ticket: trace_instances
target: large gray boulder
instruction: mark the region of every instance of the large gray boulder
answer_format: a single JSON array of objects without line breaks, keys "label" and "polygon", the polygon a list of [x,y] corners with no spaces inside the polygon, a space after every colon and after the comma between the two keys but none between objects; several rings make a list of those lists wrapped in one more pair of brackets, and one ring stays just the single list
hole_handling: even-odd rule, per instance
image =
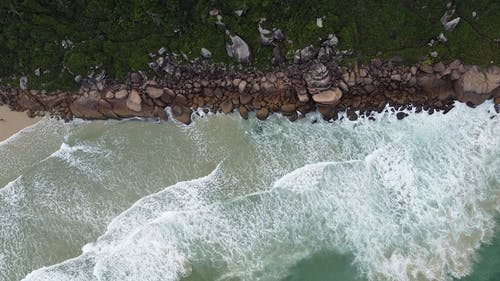
[{"label": "large gray boulder", "polygon": [[231,41],[231,44],[226,44],[226,48],[227,54],[231,57],[235,58],[238,62],[243,63],[249,63],[251,60],[251,53],[250,49],[248,45],[242,38],[237,35],[232,35],[228,33],[229,36]]}]

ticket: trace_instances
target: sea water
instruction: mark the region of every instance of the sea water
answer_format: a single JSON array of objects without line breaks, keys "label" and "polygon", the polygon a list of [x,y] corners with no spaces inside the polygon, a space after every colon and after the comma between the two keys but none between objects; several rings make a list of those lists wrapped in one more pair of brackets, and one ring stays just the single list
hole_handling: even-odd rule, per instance
[{"label": "sea water", "polygon": [[293,123],[276,114],[266,121],[244,120],[235,115],[194,114],[194,121],[189,127],[173,121],[159,123],[135,119],[120,121],[75,121],[68,123],[45,119],[0,144],[0,280],[181,280],[185,281],[216,280],[500,280],[500,115],[496,114],[490,102],[473,109],[461,104],[447,114],[412,114],[400,122],[390,113],[378,114],[375,121],[366,120],[327,122],[314,113]]}]

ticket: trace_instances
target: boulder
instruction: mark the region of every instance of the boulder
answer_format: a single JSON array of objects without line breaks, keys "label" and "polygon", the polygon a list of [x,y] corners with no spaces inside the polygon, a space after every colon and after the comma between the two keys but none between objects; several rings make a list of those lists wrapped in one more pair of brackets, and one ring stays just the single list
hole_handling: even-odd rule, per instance
[{"label": "boulder", "polygon": [[115,94],[111,91],[107,91],[105,95],[106,100],[107,99],[111,99],[115,98]]},{"label": "boulder", "polygon": [[179,105],[174,105],[172,108],[172,114],[174,118],[180,122],[184,123],[184,124],[188,125],[190,124],[192,120],[191,119],[192,110],[189,108],[185,106]]},{"label": "boulder", "polygon": [[329,87],[331,82],[331,77],[328,70],[324,64],[320,63],[315,63],[317,64],[312,65],[310,69],[303,75],[303,77],[307,84],[308,88],[317,89],[325,89]]},{"label": "boulder", "polygon": [[201,54],[202,58],[203,58],[207,59],[212,57],[212,53],[207,49],[205,48],[201,48]]},{"label": "boulder", "polygon": [[463,102],[469,102],[477,106],[494,95],[500,93],[500,67],[492,66],[486,69],[480,69],[474,65],[460,77],[455,83],[455,91],[459,100]]},{"label": "boulder", "polygon": [[221,104],[221,108],[222,112],[226,114],[232,112],[233,108],[233,105],[230,99],[229,99],[225,101]]},{"label": "boulder", "polygon": [[272,51],[272,55],[271,62],[273,65],[277,66],[285,62],[285,55],[284,55],[282,50],[277,46],[274,46]]},{"label": "boulder", "polygon": [[127,105],[127,100],[119,99],[115,99],[107,101],[111,104],[113,113],[117,116],[121,118],[126,118],[138,116],[138,112],[130,110]]},{"label": "boulder", "polygon": [[256,112],[256,117],[260,120],[266,120],[268,118],[269,114],[269,110],[266,108],[264,107],[260,109]]},{"label": "boulder", "polygon": [[98,110],[99,100],[98,98],[81,96],[70,105],[70,109],[74,117],[86,119],[103,119],[104,115]]},{"label": "boulder", "polygon": [[182,105],[187,105],[188,103],[187,99],[184,95],[178,94],[175,98],[175,102]]},{"label": "boulder", "polygon": [[310,45],[300,50],[300,61],[303,62],[307,62],[317,57],[317,52],[313,45]]},{"label": "boulder", "polygon": [[420,70],[425,73],[432,74],[434,70],[432,66],[428,65],[424,65],[426,64],[420,66]]},{"label": "boulder", "polygon": [[231,40],[231,44],[226,44],[226,48],[227,54],[231,57],[235,58],[238,62],[243,63],[249,63],[251,60],[251,54],[250,49],[248,45],[242,38],[237,35],[233,35],[229,34],[230,40]]},{"label": "boulder", "polygon": [[240,102],[240,103],[244,105],[248,104],[252,101],[253,97],[251,95],[247,94],[243,94],[239,96]]},{"label": "boulder", "polygon": [[342,97],[342,91],[338,88],[337,88],[329,90],[323,91],[319,93],[312,96],[313,100],[317,103],[334,106],[337,105]]},{"label": "boulder", "polygon": [[162,89],[155,87],[149,86],[147,87],[146,88],[146,92],[150,98],[151,97],[153,99],[160,98],[163,93],[163,89]]},{"label": "boulder", "polygon": [[358,119],[358,115],[357,114],[354,110],[350,109],[348,109],[346,113],[348,118],[350,121],[354,121]]},{"label": "boulder", "polygon": [[26,76],[22,76],[20,79],[19,85],[20,89],[25,90],[29,89],[28,88],[28,78]]},{"label": "boulder", "polygon": [[401,120],[408,116],[408,114],[404,112],[398,112],[396,115],[397,119],[400,120]]},{"label": "boulder", "polygon": [[296,107],[297,108],[295,103],[290,103],[282,105],[280,109],[281,109],[282,112],[286,114],[287,113],[291,113],[296,111]]},{"label": "boulder", "polygon": [[433,71],[439,73],[444,72],[445,70],[445,65],[441,62],[436,63],[433,67]]},{"label": "boulder", "polygon": [[156,117],[160,119],[161,120],[166,121],[168,120],[168,116],[164,109],[160,107],[155,106],[152,113],[154,117]]},{"label": "boulder", "polygon": [[245,106],[241,106],[240,108],[239,106],[239,112],[241,117],[246,120],[248,119],[249,112],[247,108]]},{"label": "boulder", "polygon": [[104,99],[100,99],[97,107],[98,111],[104,115],[105,117],[118,119],[118,117],[113,111],[112,105],[107,101]]},{"label": "boulder", "polygon": [[242,80],[239,84],[238,86],[240,94],[241,93],[243,93],[244,92],[247,85],[247,82],[244,80]]},{"label": "boulder", "polygon": [[124,89],[117,91],[115,94],[115,98],[118,99],[124,99],[128,97],[128,91],[125,89]]},{"label": "boulder", "polygon": [[138,112],[142,111],[142,100],[138,91],[134,89],[134,90],[131,91],[126,104],[129,109],[133,111]]}]

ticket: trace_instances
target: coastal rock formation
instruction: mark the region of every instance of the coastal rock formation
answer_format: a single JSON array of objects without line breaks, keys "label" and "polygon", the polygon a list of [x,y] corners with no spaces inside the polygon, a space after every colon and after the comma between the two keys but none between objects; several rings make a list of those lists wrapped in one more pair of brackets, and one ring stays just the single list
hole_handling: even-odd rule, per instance
[{"label": "coastal rock formation", "polygon": [[137,73],[130,74],[126,84],[103,83],[100,87],[94,83],[84,83],[78,93],[64,92],[43,93],[35,90],[29,91],[11,87],[0,87],[0,105],[5,104],[15,111],[26,111],[31,116],[49,114],[69,121],[73,118],[98,119],[140,117],[167,120],[166,108],[170,108],[173,118],[185,124],[189,124],[194,110],[228,113],[236,111],[246,120],[252,110],[258,119],[265,120],[273,113],[280,112],[290,120],[294,121],[317,109],[325,120],[337,120],[339,112],[346,112],[349,120],[364,118],[373,119],[372,112],[383,112],[388,105],[394,108],[394,113],[399,120],[407,116],[401,112],[405,109],[415,108],[415,112],[427,111],[430,115],[436,112],[446,113],[453,108],[454,101],[458,100],[474,106],[493,98],[498,111],[500,99],[500,68],[493,66],[486,68],[462,65],[457,59],[449,64],[439,63],[432,65],[401,66],[392,62],[374,59],[369,65],[358,65],[348,68],[329,63],[322,63],[317,60],[298,65],[293,65],[283,70],[264,73],[259,71],[246,73],[228,72],[197,72],[189,68],[176,67],[180,74],[161,81],[148,80],[144,75]]}]

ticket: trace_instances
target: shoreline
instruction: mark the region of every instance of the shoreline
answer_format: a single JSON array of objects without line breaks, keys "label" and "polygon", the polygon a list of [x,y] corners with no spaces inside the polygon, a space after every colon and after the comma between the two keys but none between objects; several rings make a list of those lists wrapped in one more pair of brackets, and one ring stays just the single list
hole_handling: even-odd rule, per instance
[{"label": "shoreline", "polygon": [[355,65],[351,68],[341,67],[336,64],[312,60],[289,66],[285,69],[266,73],[259,71],[243,73],[200,69],[193,66],[177,66],[173,75],[149,79],[142,73],[130,73],[124,83],[107,80],[103,77],[88,77],[82,83],[79,92],[61,92],[45,93],[35,90],[28,91],[12,87],[0,87],[0,105],[4,104],[16,111],[27,111],[29,117],[49,115],[68,121],[77,118],[89,120],[102,119],[121,119],[133,117],[168,119],[165,109],[170,106],[174,118],[185,124],[191,123],[191,112],[198,110],[227,113],[238,111],[242,118],[247,119],[249,112],[255,112],[257,119],[264,120],[272,113],[280,113],[294,121],[317,109],[325,120],[337,120],[339,112],[345,112],[349,121],[361,118],[373,118],[372,113],[383,111],[387,105],[393,107],[398,119],[406,118],[405,109],[413,109],[417,112],[426,111],[430,114],[437,112],[446,113],[453,108],[454,101],[461,101],[472,107],[491,99],[495,102],[495,111],[500,112],[500,66],[481,67],[466,65],[457,60],[447,65],[440,62],[433,65],[422,64],[410,66],[401,65],[397,62],[374,59],[370,65]]},{"label": "shoreline", "polygon": [[39,122],[42,118],[40,117],[30,118],[26,113],[22,112],[11,111],[8,107],[4,106],[0,106],[0,143],[8,139],[20,131]]}]

